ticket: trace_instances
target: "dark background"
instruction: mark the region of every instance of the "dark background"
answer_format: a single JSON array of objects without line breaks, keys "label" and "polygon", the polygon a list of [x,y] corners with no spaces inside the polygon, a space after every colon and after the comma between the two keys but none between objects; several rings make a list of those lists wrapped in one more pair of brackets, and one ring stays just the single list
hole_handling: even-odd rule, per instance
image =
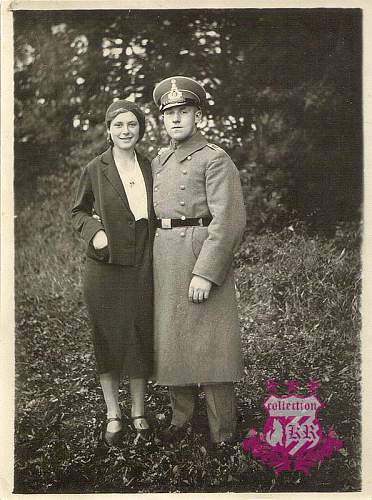
[{"label": "dark background", "polygon": [[252,214],[250,228],[254,230],[270,224],[282,226],[293,215],[328,230],[337,221],[358,218],[362,191],[361,62],[361,11],[356,9],[201,10],[125,11],[23,11],[15,14],[15,131],[16,182],[21,184],[48,170],[62,157],[65,169],[75,166],[72,157],[83,146],[87,160],[102,149],[104,140],[103,119],[106,108],[115,97],[132,97],[149,112],[148,130],[143,147],[145,153],[153,157],[162,138],[157,113],[152,100],[152,91],[157,82],[172,74],[188,75],[202,82],[210,96],[204,131],[209,139],[227,149],[241,170],[243,183],[249,185],[246,202]]}]

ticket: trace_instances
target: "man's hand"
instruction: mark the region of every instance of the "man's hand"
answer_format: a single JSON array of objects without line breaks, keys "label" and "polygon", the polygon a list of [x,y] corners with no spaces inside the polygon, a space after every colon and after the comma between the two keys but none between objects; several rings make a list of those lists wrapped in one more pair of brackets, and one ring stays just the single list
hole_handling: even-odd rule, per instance
[{"label": "man's hand", "polygon": [[108,244],[108,240],[106,234],[104,230],[99,230],[94,236],[92,241],[93,247],[97,250],[99,250],[107,246]]},{"label": "man's hand", "polygon": [[195,303],[200,303],[207,300],[209,296],[212,285],[212,282],[202,277],[198,276],[194,276],[190,282],[189,291],[189,300]]}]

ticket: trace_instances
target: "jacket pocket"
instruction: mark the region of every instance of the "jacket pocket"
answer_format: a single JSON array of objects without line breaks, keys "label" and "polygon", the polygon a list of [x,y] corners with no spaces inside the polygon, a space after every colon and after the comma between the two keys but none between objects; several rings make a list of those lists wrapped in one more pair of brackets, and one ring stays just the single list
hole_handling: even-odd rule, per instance
[{"label": "jacket pocket", "polygon": [[93,242],[90,242],[87,248],[87,256],[95,260],[102,262],[108,262],[109,258],[109,249],[108,245],[107,245],[101,249],[95,249],[92,243]]},{"label": "jacket pocket", "polygon": [[208,228],[206,227],[193,227],[192,230],[192,250],[195,257],[198,258],[199,255],[205,240],[207,239],[208,235]]}]

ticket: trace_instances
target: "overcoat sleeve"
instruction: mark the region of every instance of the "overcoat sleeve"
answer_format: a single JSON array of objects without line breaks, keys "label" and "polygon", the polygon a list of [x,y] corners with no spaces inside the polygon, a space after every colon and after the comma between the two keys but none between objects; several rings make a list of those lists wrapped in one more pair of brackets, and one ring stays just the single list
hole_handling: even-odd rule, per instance
[{"label": "overcoat sleeve", "polygon": [[207,202],[212,219],[208,227],[208,236],[203,244],[193,270],[193,274],[203,277],[218,285],[222,285],[231,266],[234,254],[240,243],[246,222],[246,215],[239,173],[231,158],[222,150],[216,159],[211,160],[206,169],[206,190]]},{"label": "overcoat sleeve", "polygon": [[92,216],[92,211],[94,204],[94,194],[92,186],[92,182],[88,166],[83,170],[79,183],[74,203],[71,212],[73,225],[74,229],[78,231],[83,239],[84,239],[88,245],[97,232],[104,228],[101,222]]}]

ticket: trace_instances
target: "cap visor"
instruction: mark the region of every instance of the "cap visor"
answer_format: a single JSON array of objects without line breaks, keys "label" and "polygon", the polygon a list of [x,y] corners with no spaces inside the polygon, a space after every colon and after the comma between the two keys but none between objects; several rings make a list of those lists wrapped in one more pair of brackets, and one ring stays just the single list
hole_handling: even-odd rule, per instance
[{"label": "cap visor", "polygon": [[163,111],[170,108],[178,106],[194,106],[198,108],[200,107],[200,104],[196,102],[190,101],[186,102],[174,103],[169,103],[165,105],[160,108],[160,111]]}]

